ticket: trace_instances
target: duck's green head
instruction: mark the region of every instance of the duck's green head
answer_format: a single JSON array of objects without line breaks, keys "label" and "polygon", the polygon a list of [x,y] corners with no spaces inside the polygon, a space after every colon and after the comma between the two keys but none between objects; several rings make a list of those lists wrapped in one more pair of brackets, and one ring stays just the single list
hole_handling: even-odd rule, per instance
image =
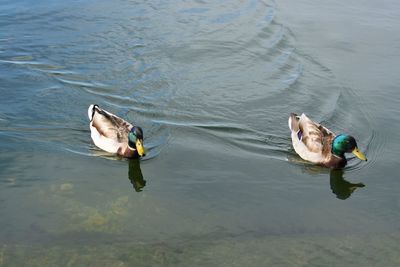
[{"label": "duck's green head", "polygon": [[336,136],[332,143],[332,153],[337,156],[344,158],[344,153],[352,153],[360,159],[365,161],[367,160],[365,156],[358,150],[357,144],[355,140],[352,136],[344,134],[341,134]]},{"label": "duck's green head", "polygon": [[145,156],[145,150],[143,144],[143,129],[142,131],[141,127],[135,126],[134,125],[128,134],[128,145],[130,149],[135,150],[136,150],[138,154],[140,157]]}]

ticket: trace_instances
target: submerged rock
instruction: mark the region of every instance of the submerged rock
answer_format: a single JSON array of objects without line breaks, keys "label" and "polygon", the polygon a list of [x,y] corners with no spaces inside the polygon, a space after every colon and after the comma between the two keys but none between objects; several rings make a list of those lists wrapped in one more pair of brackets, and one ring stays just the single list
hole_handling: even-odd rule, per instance
[{"label": "submerged rock", "polygon": [[73,187],[73,184],[69,183],[63,183],[65,184],[61,184],[59,189],[60,189],[61,192],[68,192],[72,191]]}]

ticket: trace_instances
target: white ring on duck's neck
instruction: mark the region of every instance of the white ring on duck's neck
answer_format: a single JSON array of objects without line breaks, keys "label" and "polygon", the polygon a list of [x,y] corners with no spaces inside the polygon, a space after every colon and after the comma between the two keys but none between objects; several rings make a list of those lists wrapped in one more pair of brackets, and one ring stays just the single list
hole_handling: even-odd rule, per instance
[{"label": "white ring on duck's neck", "polygon": [[133,151],[137,150],[136,149],[131,147],[131,145],[130,147],[128,142],[128,148]]}]

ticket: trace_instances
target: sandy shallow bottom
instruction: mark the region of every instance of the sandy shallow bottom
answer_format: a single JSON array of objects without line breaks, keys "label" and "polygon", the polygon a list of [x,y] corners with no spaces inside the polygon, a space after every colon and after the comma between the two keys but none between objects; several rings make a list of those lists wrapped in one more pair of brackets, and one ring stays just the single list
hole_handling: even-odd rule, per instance
[{"label": "sandy shallow bottom", "polygon": [[187,241],[152,243],[138,243],[132,242],[120,243],[81,245],[52,245],[48,246],[22,245],[2,245],[0,249],[0,266],[400,266],[400,256],[398,252],[400,239],[399,235],[386,234],[369,236],[355,236],[351,235],[330,237],[324,236],[266,236],[257,238],[233,237],[209,241],[210,237],[195,237]]}]

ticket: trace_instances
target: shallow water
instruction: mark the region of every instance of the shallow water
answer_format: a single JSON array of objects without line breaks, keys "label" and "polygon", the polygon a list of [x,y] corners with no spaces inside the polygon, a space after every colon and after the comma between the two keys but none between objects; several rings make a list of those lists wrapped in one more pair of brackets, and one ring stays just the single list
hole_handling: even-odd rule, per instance
[{"label": "shallow water", "polygon": [[[398,266],[400,205],[397,166],[399,151],[399,104],[397,63],[400,57],[398,41],[400,4],[393,0],[381,4],[351,1],[345,5],[332,1],[321,4],[310,1],[144,1],[75,1],[74,2],[26,1],[0,1],[0,213],[0,266],[256,266],[366,266]],[[344,171],[332,171],[305,163],[292,151],[287,121],[289,112],[305,113],[334,131],[352,133],[369,162],[360,162],[352,157]],[[141,163],[122,159],[100,151],[91,143],[87,115],[87,108],[92,102],[143,127],[148,155]]]}]

